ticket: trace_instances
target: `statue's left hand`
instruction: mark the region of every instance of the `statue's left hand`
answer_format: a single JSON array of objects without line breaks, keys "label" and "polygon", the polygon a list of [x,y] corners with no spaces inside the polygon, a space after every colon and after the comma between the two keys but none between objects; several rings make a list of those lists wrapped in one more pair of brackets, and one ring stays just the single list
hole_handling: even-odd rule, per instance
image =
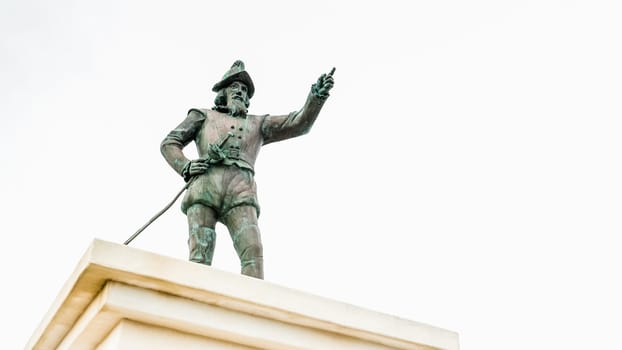
[{"label": "statue's left hand", "polygon": [[317,83],[312,86],[312,92],[317,96],[321,98],[326,98],[329,96],[329,92],[332,88],[334,84],[333,74],[335,70],[334,67],[329,74],[322,74],[318,79]]}]

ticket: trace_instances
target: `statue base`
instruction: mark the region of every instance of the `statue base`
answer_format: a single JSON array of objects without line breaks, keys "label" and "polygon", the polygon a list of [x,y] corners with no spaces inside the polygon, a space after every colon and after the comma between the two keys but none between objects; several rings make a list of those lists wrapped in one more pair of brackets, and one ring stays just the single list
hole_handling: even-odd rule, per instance
[{"label": "statue base", "polygon": [[429,350],[434,349],[459,350],[458,335],[453,332],[384,314],[283,287],[275,284],[105,241],[94,240],[30,340],[27,349],[95,349],[99,350],[184,349],[403,349]]}]

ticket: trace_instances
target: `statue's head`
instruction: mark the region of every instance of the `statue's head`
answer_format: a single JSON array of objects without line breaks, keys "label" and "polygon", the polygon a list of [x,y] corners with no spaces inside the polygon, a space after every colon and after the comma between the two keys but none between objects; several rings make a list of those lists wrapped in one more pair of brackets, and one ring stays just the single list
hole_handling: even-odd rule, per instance
[{"label": "statue's head", "polygon": [[215,101],[215,109],[228,112],[235,115],[246,114],[247,109],[250,104],[250,99],[254,93],[254,85],[249,75],[245,70],[244,63],[238,59],[225,74],[220,82],[214,85],[213,89],[217,94]]}]

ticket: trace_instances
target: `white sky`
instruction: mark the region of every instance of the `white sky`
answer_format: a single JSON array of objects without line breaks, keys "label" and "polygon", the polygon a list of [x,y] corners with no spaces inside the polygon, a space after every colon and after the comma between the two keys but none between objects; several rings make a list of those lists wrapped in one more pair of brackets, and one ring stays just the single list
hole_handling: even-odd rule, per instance
[{"label": "white sky", "polygon": [[[335,87],[310,135],[264,147],[256,165],[268,281],[459,332],[462,350],[561,349],[620,349],[622,316],[621,251],[618,237],[622,232],[622,104],[622,4],[618,1],[391,1],[373,2],[177,1],[166,4],[149,1],[3,1],[0,5],[0,154],[3,166],[0,178],[2,291],[0,321],[9,333],[0,340],[3,350],[23,347],[93,238],[121,243],[169,201],[184,184],[159,154],[159,143],[191,107],[212,107],[211,87],[238,58],[243,60],[257,87],[250,113],[287,113],[302,106],[312,82],[335,65]],[[177,204],[131,244],[135,247],[182,259],[187,257],[185,217]],[[220,225],[214,267],[238,273],[238,262],[225,228]]]}]

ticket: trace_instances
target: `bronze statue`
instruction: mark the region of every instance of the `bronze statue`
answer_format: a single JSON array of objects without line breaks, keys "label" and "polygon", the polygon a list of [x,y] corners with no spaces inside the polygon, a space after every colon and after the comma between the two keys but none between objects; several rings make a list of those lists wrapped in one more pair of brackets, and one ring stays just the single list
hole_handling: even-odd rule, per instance
[{"label": "bronze statue", "polygon": [[[301,110],[284,115],[247,115],[247,109],[254,92],[254,85],[242,62],[237,60],[212,90],[216,92],[215,105],[212,109],[190,109],[185,120],[167,135],[161,144],[161,153],[172,168],[188,182],[188,189],[182,202],[181,209],[187,216],[189,228],[189,261],[211,265],[216,239],[215,224],[220,221],[227,227],[240,260],[242,274],[263,279],[263,256],[261,239],[257,220],[260,209],[256,194],[256,185],[254,179],[254,165],[261,146],[305,134],[310,130],[334,84],[333,75],[334,69],[328,74],[322,74],[312,87],[305,104]],[[191,141],[195,142],[200,159],[187,160],[182,151]]]}]

